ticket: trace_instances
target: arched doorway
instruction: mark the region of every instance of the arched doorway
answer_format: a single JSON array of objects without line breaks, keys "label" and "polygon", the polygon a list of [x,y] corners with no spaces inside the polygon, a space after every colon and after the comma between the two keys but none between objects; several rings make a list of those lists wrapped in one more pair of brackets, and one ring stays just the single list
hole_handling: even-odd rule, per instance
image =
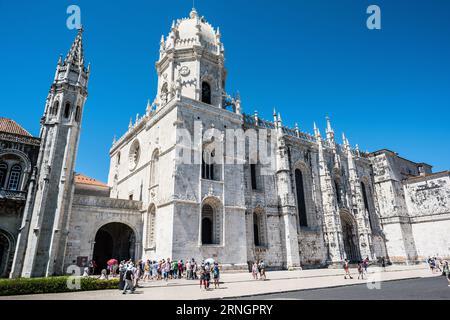
[{"label": "arched doorway", "polygon": [[99,274],[102,269],[106,269],[108,260],[113,258],[119,261],[132,259],[135,260],[135,235],[133,230],[125,224],[121,223],[110,223],[101,227],[96,234],[93,255],[93,260],[97,263],[96,273]]},{"label": "arched doorway", "polygon": [[340,215],[341,220],[342,234],[344,245],[344,250],[346,254],[346,258],[351,262],[357,262],[360,260],[360,256],[358,247],[357,242],[357,236],[356,229],[354,223],[354,221],[349,212],[341,212]]},{"label": "arched doorway", "polygon": [[13,241],[10,235],[2,230],[0,230],[0,277],[8,277],[11,267],[13,256],[13,250],[14,246]]}]

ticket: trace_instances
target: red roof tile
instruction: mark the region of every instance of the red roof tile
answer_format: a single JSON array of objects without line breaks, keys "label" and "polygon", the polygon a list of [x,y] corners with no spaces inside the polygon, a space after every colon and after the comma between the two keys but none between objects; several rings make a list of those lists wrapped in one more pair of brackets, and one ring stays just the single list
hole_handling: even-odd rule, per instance
[{"label": "red roof tile", "polygon": [[75,176],[75,183],[80,184],[91,185],[93,186],[108,187],[108,185],[93,178],[86,176],[85,175],[76,173]]},{"label": "red roof tile", "polygon": [[0,132],[5,132],[18,135],[27,136],[32,137],[32,135],[26,130],[14,121],[14,120],[2,117],[0,117]]}]

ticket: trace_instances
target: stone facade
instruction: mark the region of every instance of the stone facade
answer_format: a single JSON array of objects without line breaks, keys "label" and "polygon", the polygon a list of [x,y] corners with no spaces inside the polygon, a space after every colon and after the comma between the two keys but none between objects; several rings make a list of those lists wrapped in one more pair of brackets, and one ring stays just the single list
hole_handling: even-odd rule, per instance
[{"label": "stone facade", "polygon": [[[156,64],[158,83],[157,97],[135,121],[130,121],[128,131],[111,146],[108,186],[87,178],[77,178],[73,172],[84,105],[86,100],[89,69],[84,66],[81,30],[65,61],[60,60],[47,103],[42,124],[40,147],[35,176],[27,185],[29,192],[23,211],[21,228],[17,229],[17,222],[10,227],[18,236],[11,276],[39,276],[65,273],[72,264],[83,268],[92,258],[103,268],[108,259],[160,259],[215,258],[227,269],[247,269],[248,262],[262,259],[272,268],[304,268],[341,265],[344,259],[355,261],[368,257],[373,261],[383,256],[395,263],[414,263],[430,255],[450,256],[450,172],[432,173],[430,165],[405,160],[387,149],[367,154],[351,147],[344,134],[340,145],[328,118],[324,137],[315,125],[313,135],[283,125],[281,116],[275,112],[273,122],[243,112],[239,95],[229,96],[225,90],[227,73],[221,34],[193,9],[188,18],[174,21],[168,36],[161,39],[159,59]],[[80,108],[69,109],[69,116],[65,116],[66,103]],[[221,148],[231,138],[233,149]],[[0,227],[10,223],[4,214]],[[269,142],[268,148],[261,142]]]}]

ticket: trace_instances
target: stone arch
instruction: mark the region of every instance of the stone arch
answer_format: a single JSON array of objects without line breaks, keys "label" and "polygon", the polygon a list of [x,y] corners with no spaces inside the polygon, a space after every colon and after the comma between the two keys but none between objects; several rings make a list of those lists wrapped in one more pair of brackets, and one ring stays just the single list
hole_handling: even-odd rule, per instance
[{"label": "stone arch", "polygon": [[359,239],[356,220],[353,216],[347,209],[342,209],[339,211],[340,215],[342,238],[344,246],[343,250],[345,254],[346,259],[347,259],[351,262],[355,262],[359,261],[361,257],[358,242],[359,244]]},{"label": "stone arch", "polygon": [[374,200],[373,195],[373,190],[370,183],[370,177],[365,176],[360,179],[361,192],[363,204],[365,210],[364,214],[367,215],[368,220],[372,233],[377,234],[380,232],[379,221],[376,213]]},{"label": "stone arch", "polygon": [[212,104],[212,87],[211,82],[203,78],[201,84],[201,101],[204,103],[208,104]]},{"label": "stone arch", "polygon": [[4,229],[0,229],[0,277],[3,278],[8,277],[11,270],[12,265],[14,256],[16,242],[14,236],[9,232]]},{"label": "stone arch", "polygon": [[127,223],[122,221],[116,221],[112,222],[102,223],[99,227],[95,229],[91,239],[93,244],[92,253],[92,259],[96,262],[97,266],[96,273],[100,273],[102,269],[106,269],[106,262],[112,258],[117,259],[118,261],[131,259],[134,260],[139,256],[137,250],[139,235],[134,227]]},{"label": "stone arch", "polygon": [[[223,225],[222,216],[223,218],[223,208],[221,200],[217,197],[213,196],[208,196],[201,202],[200,213],[200,220],[199,224],[200,228],[200,243],[203,245],[219,245],[222,243]],[[210,241],[205,241],[206,240],[212,240]]]}]

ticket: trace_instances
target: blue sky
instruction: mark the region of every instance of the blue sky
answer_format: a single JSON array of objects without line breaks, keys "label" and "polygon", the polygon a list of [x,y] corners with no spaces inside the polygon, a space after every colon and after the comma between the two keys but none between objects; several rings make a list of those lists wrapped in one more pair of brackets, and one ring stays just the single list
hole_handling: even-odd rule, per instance
[{"label": "blue sky", "polygon": [[[358,143],[362,150],[391,149],[414,161],[431,163],[436,171],[450,169],[450,131],[448,127],[450,106],[450,0],[398,0],[382,1],[346,0],[282,1],[196,0],[197,11],[215,26],[220,26],[226,53],[226,66],[228,70],[227,90],[230,94],[240,90],[245,113],[253,113],[256,109],[263,118],[270,119],[274,106],[280,111],[285,124],[291,126],[297,121],[302,130],[311,132],[314,120],[324,132],[325,116],[329,115],[339,140],[343,130],[353,146]],[[167,35],[172,20],[187,16],[192,6],[191,0],[141,1],[12,1],[0,0],[1,73],[0,82],[0,115],[14,119],[36,136],[39,132],[39,122],[60,52],[65,55],[77,32],[66,28],[66,8],[72,4],[80,5],[82,22],[85,28],[84,41],[86,60],[91,62],[92,70],[76,170],[106,182],[109,167],[109,150],[114,135],[120,136],[127,130],[129,119],[145,112],[147,100],[154,99],[156,92],[155,62],[158,58],[159,41],[162,34]],[[382,30],[367,30],[366,25],[366,8],[371,4],[380,5],[382,17]]]}]

